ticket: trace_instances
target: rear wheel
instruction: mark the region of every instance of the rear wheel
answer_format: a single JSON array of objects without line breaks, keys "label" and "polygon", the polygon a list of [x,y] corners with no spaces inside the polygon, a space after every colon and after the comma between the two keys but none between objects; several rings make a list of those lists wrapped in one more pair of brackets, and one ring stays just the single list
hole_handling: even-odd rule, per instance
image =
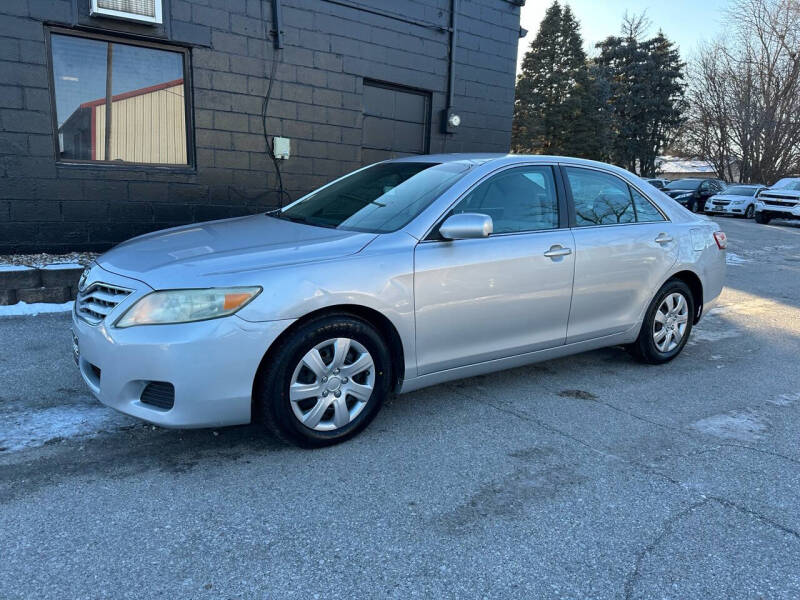
[{"label": "rear wheel", "polygon": [[390,390],[391,372],[390,353],[377,331],[366,321],[351,315],[332,315],[311,321],[291,333],[271,355],[270,362],[259,376],[254,399],[254,411],[257,418],[283,440],[304,447],[319,447],[342,442],[363,430],[376,415]]},{"label": "rear wheel", "polygon": [[759,212],[755,213],[755,219],[756,223],[763,224],[768,224],[771,220],[771,218],[766,214],[762,212]]},{"label": "rear wheel", "polygon": [[656,295],[646,313],[638,338],[628,349],[640,361],[651,364],[661,364],[674,359],[684,348],[691,332],[694,312],[695,311],[694,300],[688,286],[680,280],[673,280],[667,282]]}]

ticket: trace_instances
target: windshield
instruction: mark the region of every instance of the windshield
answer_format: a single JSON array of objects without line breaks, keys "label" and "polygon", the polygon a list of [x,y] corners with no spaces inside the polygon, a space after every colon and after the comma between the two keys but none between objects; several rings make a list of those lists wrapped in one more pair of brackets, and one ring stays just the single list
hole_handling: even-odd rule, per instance
[{"label": "windshield", "polygon": [[390,162],[373,165],[351,174],[301,199],[271,216],[317,226],[374,233],[388,233],[401,228],[418,215],[467,171],[470,166],[462,162],[439,163],[421,162]]},{"label": "windshield", "polygon": [[699,187],[703,180],[699,179],[680,179],[682,180],[671,181],[666,187],[666,189],[673,190],[694,190]]},{"label": "windshield", "polygon": [[724,190],[724,195],[749,196],[754,196],[758,190],[758,188],[753,186],[732,186]]},{"label": "windshield", "polygon": [[772,189],[783,189],[787,190],[800,191],[800,179],[794,178],[784,178],[776,182],[772,187]]}]

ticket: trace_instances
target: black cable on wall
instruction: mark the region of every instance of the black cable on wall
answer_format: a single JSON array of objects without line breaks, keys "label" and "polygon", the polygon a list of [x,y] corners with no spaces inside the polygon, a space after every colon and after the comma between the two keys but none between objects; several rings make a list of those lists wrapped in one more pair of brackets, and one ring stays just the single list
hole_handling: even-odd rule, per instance
[{"label": "black cable on wall", "polygon": [[270,35],[274,36],[270,69],[266,93],[263,99],[261,116],[263,136],[265,140],[266,150],[272,161],[276,175],[278,187],[276,191],[278,195],[279,206],[284,207],[284,200],[292,201],[291,195],[284,189],[280,164],[280,160],[275,157],[273,142],[268,130],[267,122],[269,106],[274,81],[282,52],[282,31],[280,31],[281,23],[281,9],[280,0],[272,0],[273,31],[267,31],[264,4],[267,0],[261,0],[261,16],[264,27],[264,48],[266,53],[268,47]]}]

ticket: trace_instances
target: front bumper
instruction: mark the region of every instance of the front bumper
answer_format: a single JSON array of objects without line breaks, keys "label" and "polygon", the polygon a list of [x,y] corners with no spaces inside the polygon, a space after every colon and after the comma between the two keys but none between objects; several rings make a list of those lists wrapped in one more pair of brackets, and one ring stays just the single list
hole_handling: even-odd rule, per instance
[{"label": "front bumper", "polygon": [[747,209],[747,204],[736,205],[730,204],[722,206],[718,206],[710,204],[707,204],[704,209],[706,214],[712,215],[743,216]]},{"label": "front bumper", "polygon": [[[191,428],[243,424],[251,421],[251,402],[253,382],[262,358],[274,340],[292,321],[249,322],[235,316],[184,324],[137,326],[118,330],[110,326],[130,304],[126,302],[97,325],[88,324],[73,311],[72,327],[78,346],[78,364],[82,377],[91,391],[103,404],[130,415],[164,427]],[[165,382],[174,385],[174,404],[169,410],[141,402],[142,393],[149,382]],[[129,281],[128,285],[133,288],[138,282]],[[120,284],[118,276],[113,276],[116,284]]]},{"label": "front bumper", "polygon": [[800,204],[793,207],[784,207],[775,205],[771,205],[760,202],[756,204],[756,213],[760,213],[765,214],[774,219],[785,219],[796,220],[800,219]]}]

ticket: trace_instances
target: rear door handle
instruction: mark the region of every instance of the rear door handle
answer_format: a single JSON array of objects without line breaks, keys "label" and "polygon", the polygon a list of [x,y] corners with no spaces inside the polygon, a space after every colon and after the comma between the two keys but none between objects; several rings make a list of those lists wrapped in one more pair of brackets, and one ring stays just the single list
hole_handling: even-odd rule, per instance
[{"label": "rear door handle", "polygon": [[566,248],[557,244],[552,246],[548,251],[544,252],[544,256],[549,258],[554,259],[565,256],[570,255],[572,252],[571,248]]},{"label": "rear door handle", "polygon": [[665,233],[661,233],[655,238],[655,242],[659,243],[660,244],[665,244],[673,241],[673,237]]}]

